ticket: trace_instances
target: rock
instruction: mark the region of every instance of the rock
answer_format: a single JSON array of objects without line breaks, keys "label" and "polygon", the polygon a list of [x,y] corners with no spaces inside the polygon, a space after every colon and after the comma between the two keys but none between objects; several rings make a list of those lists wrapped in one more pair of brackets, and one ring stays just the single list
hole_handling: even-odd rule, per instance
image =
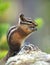
[{"label": "rock", "polygon": [[29,44],[24,46],[21,48],[21,49],[19,53],[12,57],[10,57],[5,65],[50,65],[50,54],[48,54],[44,52],[41,51],[38,47],[33,45],[34,44]]}]

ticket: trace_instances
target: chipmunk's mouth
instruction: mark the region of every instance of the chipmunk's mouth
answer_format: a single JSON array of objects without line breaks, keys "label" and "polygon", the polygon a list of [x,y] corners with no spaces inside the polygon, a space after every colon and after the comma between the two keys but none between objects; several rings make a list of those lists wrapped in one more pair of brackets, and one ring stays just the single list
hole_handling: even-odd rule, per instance
[{"label": "chipmunk's mouth", "polygon": [[33,31],[37,31],[37,27],[32,26],[30,27],[29,28]]},{"label": "chipmunk's mouth", "polygon": [[37,28],[29,28],[33,31],[37,31]]}]

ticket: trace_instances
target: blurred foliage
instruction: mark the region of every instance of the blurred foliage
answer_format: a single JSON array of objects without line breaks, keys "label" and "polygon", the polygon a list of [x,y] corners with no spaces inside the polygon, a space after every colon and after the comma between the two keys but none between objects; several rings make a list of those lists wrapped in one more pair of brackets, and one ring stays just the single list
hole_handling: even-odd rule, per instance
[{"label": "blurred foliage", "polygon": [[7,37],[7,33],[10,26],[10,24],[6,23],[1,23],[0,26],[0,59],[4,57],[7,53],[8,48]]},{"label": "blurred foliage", "polygon": [[0,16],[9,8],[10,4],[9,2],[4,2],[0,1]]},{"label": "blurred foliage", "polygon": [[[0,23],[0,59],[6,55],[8,47],[7,40],[7,34],[8,28],[11,26],[7,23],[1,23]],[[2,22],[3,19],[3,22],[5,21],[3,18],[3,15],[6,15],[4,14],[9,7],[10,6],[10,2],[7,2],[3,0],[0,0],[0,22]]]},{"label": "blurred foliage", "polygon": [[44,23],[42,18],[36,18],[35,20],[38,25],[37,27],[39,28],[43,27],[43,23]]},{"label": "blurred foliage", "polygon": [[0,25],[0,50],[8,49],[7,39],[7,35],[8,29],[10,26],[9,24],[3,23],[1,24]]},{"label": "blurred foliage", "polygon": [[1,51],[0,49],[0,59],[1,59],[7,54],[7,50]]},{"label": "blurred foliage", "polygon": [[0,37],[5,34],[7,33],[8,29],[10,26],[9,24],[5,23],[0,23]]}]

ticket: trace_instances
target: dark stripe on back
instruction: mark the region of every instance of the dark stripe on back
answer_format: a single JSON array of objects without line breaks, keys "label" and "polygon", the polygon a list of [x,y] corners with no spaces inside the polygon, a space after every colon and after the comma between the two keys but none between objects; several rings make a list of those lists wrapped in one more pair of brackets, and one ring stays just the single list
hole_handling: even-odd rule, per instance
[{"label": "dark stripe on back", "polygon": [[16,29],[16,26],[12,26],[9,30],[7,36],[7,40],[8,38],[8,37],[11,32],[15,27]]}]

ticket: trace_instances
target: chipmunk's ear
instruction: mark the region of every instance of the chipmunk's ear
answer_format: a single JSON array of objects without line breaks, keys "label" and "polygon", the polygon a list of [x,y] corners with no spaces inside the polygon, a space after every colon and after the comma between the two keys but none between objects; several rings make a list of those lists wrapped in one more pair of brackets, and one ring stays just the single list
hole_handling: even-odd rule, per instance
[{"label": "chipmunk's ear", "polygon": [[20,13],[20,18],[25,16],[24,15],[23,12],[21,15]]},{"label": "chipmunk's ear", "polygon": [[23,20],[24,14],[20,14],[19,17],[18,26],[20,26],[20,25]]}]

